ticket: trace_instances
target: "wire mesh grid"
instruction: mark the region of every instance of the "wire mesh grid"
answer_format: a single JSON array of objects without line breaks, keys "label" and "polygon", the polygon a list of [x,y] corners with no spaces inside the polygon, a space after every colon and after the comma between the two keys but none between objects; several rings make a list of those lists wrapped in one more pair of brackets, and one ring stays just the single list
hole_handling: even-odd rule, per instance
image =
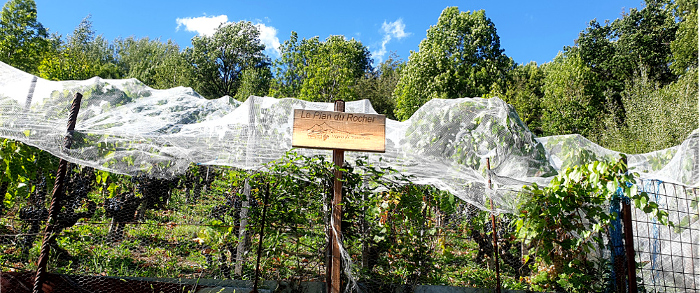
[{"label": "wire mesh grid", "polygon": [[661,225],[656,219],[648,217],[643,211],[635,209],[633,215],[633,225],[635,229],[635,248],[637,252],[637,258],[639,278],[647,292],[700,292],[700,227],[698,203],[700,199],[700,190],[682,185],[654,180],[642,180],[640,185],[641,189],[650,195],[650,199],[656,201],[662,209],[669,213],[669,220],[673,222],[673,226]]}]

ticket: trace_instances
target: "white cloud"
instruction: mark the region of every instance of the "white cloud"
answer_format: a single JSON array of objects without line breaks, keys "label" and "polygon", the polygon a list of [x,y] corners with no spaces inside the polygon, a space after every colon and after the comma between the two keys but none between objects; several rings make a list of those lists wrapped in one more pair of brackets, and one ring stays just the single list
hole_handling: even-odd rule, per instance
[{"label": "white cloud", "polygon": [[393,38],[400,40],[412,34],[405,31],[405,25],[400,17],[396,21],[388,23],[385,20],[382,26],[382,31],[384,35],[381,44],[381,48],[374,53],[374,54],[380,63],[387,52],[386,46]]},{"label": "white cloud", "polygon": [[378,49],[380,50],[373,52],[377,59],[378,57],[379,62],[382,62],[383,58],[386,54],[387,52],[386,48],[386,44],[391,40],[391,36],[387,35],[384,35],[381,45],[381,49]]},{"label": "white cloud", "polygon": [[[177,25],[176,30],[178,30],[184,26],[185,31],[195,32],[199,35],[206,36],[212,36],[220,24],[226,24],[230,23],[227,15],[221,15],[217,16],[206,16],[190,18],[176,18]],[[277,29],[271,26],[266,25],[258,20],[254,23],[260,34],[260,40],[266,47],[265,52],[273,58],[279,57],[281,53],[280,53],[279,49],[280,42],[277,36]]]},{"label": "white cloud", "polygon": [[221,15],[217,16],[205,16],[190,18],[176,18],[177,26],[176,30],[180,30],[180,27],[184,26],[185,30],[191,32],[195,32],[200,35],[209,36],[213,35],[216,29],[223,23],[227,23],[228,19],[227,15]]},{"label": "white cloud", "polygon": [[405,30],[405,24],[404,24],[402,19],[400,18],[393,22],[387,23],[386,24],[386,20],[382,25],[382,29],[386,35],[388,35],[394,38],[401,39],[410,35],[410,33],[406,33]]},{"label": "white cloud", "polygon": [[271,26],[268,26],[262,23],[258,23],[254,25],[259,29],[260,35],[260,39],[262,43],[266,46],[266,50],[267,54],[274,58],[278,57],[282,54],[279,50],[280,42],[277,36],[277,29]]}]

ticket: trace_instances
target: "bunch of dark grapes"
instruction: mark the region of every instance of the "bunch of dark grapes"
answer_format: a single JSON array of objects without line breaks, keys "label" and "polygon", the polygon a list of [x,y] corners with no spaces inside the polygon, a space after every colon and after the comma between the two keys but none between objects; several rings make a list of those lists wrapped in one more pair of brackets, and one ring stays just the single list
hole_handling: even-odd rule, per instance
[{"label": "bunch of dark grapes", "polygon": [[[65,198],[61,203],[63,208],[62,211],[57,218],[59,229],[63,229],[71,227],[75,225],[80,218],[91,218],[94,214],[96,210],[96,205],[94,201],[88,199],[88,194],[92,189],[92,183],[95,182],[95,178],[94,169],[87,167],[79,169],[79,172],[73,172],[66,184],[66,194]],[[85,211],[79,211],[85,207]]]}]

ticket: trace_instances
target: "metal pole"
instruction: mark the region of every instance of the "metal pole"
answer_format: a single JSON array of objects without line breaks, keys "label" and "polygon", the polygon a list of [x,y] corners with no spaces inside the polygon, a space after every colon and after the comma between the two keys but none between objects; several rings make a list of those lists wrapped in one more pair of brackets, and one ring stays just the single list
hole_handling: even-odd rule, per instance
[{"label": "metal pole", "polygon": [[[496,288],[496,293],[500,293],[501,291],[500,273],[499,258],[499,254],[497,234],[496,220],[493,211],[494,211],[492,198],[489,195],[489,200],[491,212],[492,231],[493,239],[494,253],[496,276],[497,285]],[[492,186],[490,171],[490,158],[487,159],[488,190],[491,190]]]},{"label": "metal pole", "polygon": [[266,218],[266,214],[270,190],[269,181],[266,186],[266,191],[265,195],[263,199],[263,207],[261,223],[259,243],[257,251],[256,269],[255,271],[253,293],[258,293],[258,284],[260,272],[260,257],[261,259],[263,241],[265,224]]},{"label": "metal pole", "polygon": [[[344,161],[344,150],[333,150],[333,161],[335,166],[334,175],[334,184],[333,188],[334,194],[332,204],[332,216],[331,226],[329,230],[329,241],[330,259],[327,268],[327,292],[332,293],[340,293],[340,283],[341,285],[340,274],[341,262],[340,258],[339,243],[338,244],[339,236],[336,234],[340,232],[342,216],[342,173],[340,169],[343,165]],[[335,101],[334,110],[338,112],[345,112],[345,103],[341,100]]]},{"label": "metal pole", "polygon": [[[33,290],[33,293],[39,293],[42,287],[45,278],[50,249],[49,244],[55,239],[57,230],[56,219],[60,211],[59,204],[64,190],[64,183],[68,167],[68,163],[65,159],[60,159],[54,186],[52,193],[52,199],[49,210],[49,214],[39,257],[37,263],[37,268]],[[82,94],[76,92],[71,108],[67,128],[67,134],[64,140],[64,149],[70,149],[72,144],[72,135],[76,124],[82,97]]]}]

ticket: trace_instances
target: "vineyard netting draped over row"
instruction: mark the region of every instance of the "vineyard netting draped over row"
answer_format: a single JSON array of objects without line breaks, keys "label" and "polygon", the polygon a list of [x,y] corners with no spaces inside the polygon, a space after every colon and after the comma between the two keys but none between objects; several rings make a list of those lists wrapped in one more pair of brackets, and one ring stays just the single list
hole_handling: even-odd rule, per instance
[{"label": "vineyard netting draped over row", "polygon": [[[207,101],[190,88],[153,89],[134,79],[118,80],[48,81],[0,63],[0,135],[2,141],[0,194],[0,269],[3,273],[35,271],[59,158],[71,162],[58,221],[59,233],[51,245],[48,285],[59,291],[62,286],[82,286],[86,288],[119,287],[119,280],[130,279],[132,285],[171,291],[193,291],[203,287],[246,287],[254,277],[258,260],[265,290],[313,290],[311,281],[324,281],[332,174],[331,151],[291,148],[293,109],[333,111],[333,104],[252,96],[242,103],[228,97]],[[368,292],[399,290],[401,286],[436,285],[493,288],[497,280],[493,269],[500,264],[500,282],[505,289],[531,289],[533,275],[524,240],[510,236],[524,196],[521,187],[535,183],[544,187],[564,169],[596,161],[617,161],[621,154],[597,145],[578,135],[537,138],[521,120],[513,107],[499,99],[466,98],[450,100],[433,99],[420,108],[410,119],[402,122],[386,119],[386,153],[346,152],[342,232],[345,251],[344,278],[347,289]],[[700,250],[698,134],[697,129],[680,146],[645,154],[627,156],[628,169],[639,174],[638,191],[648,192],[676,225],[670,229],[643,213],[635,213],[640,238],[635,246],[647,291],[700,290]],[[66,133],[66,122],[75,93],[84,95],[74,132]],[[346,102],[346,112],[377,114],[367,100]],[[500,260],[494,260],[490,238],[494,232],[499,236]],[[14,274],[16,284],[32,285],[30,274]],[[489,214],[499,215],[495,232],[489,221]],[[605,265],[599,265],[600,283],[606,283]],[[63,148],[66,135],[73,141],[70,149]]]}]

